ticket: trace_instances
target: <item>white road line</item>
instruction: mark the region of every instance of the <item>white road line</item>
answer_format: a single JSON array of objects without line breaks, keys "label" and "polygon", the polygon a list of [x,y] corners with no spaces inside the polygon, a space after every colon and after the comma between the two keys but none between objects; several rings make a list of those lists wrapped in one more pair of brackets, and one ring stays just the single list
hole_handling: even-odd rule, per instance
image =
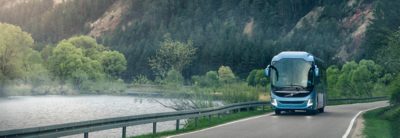
[{"label": "white road line", "polygon": [[211,129],[220,127],[225,126],[236,123],[245,121],[258,118],[268,116],[274,114],[272,113],[267,113],[269,114],[261,115],[257,116],[243,119],[231,122],[230,122],[223,124],[207,128],[202,129],[200,130],[189,132],[176,135],[166,137],[166,138],[170,138],[184,135],[196,133],[204,131]]},{"label": "white road line", "polygon": [[376,107],[360,111],[353,117],[345,133],[342,137],[343,138],[347,138],[350,133],[356,119],[362,112],[364,112],[375,109],[383,107],[387,107],[385,106],[378,106],[380,107]]}]

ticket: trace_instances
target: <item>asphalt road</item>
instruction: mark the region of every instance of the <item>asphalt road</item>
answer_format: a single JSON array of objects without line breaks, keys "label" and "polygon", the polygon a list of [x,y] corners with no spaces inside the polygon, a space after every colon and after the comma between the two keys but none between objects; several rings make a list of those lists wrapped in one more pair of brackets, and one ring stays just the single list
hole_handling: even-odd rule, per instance
[{"label": "asphalt road", "polygon": [[174,136],[174,138],[341,138],[346,132],[352,119],[361,111],[369,109],[388,105],[387,101],[380,101],[382,102],[364,103],[345,105],[331,106],[325,107],[325,113],[321,113],[316,115],[311,115],[301,112],[289,113],[277,116],[272,113],[260,116],[242,120],[202,130]]}]

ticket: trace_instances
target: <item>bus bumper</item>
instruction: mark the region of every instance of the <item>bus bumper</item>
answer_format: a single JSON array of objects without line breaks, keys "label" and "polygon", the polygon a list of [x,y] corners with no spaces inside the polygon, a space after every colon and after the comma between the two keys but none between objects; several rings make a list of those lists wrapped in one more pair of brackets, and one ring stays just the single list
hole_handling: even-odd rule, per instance
[{"label": "bus bumper", "polygon": [[291,98],[284,97],[280,97],[273,95],[271,99],[271,104],[273,109],[276,110],[316,110],[315,107],[314,98],[312,98],[312,94],[309,95],[305,97],[289,97]]}]

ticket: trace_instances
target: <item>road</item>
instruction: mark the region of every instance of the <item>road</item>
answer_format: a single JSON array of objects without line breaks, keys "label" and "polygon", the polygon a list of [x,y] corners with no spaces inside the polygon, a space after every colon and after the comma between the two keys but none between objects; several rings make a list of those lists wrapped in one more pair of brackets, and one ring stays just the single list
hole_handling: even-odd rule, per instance
[{"label": "road", "polygon": [[331,106],[325,108],[326,112],[315,115],[310,115],[300,112],[285,114],[278,116],[272,113],[247,119],[241,120],[234,122],[202,130],[179,135],[171,136],[175,138],[266,138],[264,137],[273,138],[340,138],[346,133],[351,121],[361,111],[369,109],[388,105],[387,101],[380,101],[382,102],[365,103]]}]

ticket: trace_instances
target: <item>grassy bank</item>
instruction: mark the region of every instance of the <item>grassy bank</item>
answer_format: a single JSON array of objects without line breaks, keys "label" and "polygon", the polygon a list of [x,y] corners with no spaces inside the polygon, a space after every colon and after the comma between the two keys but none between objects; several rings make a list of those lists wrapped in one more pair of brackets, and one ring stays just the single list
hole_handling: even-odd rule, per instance
[{"label": "grassy bank", "polygon": [[209,121],[208,117],[203,118],[199,118],[198,121],[197,127],[196,128],[194,119],[189,119],[187,123],[183,128],[177,131],[173,130],[171,131],[167,131],[154,134],[149,134],[137,136],[134,137],[137,138],[156,138],[179,134],[198,130],[218,125],[241,119],[250,117],[264,114],[271,111],[271,109],[267,107],[265,111],[262,111],[261,108],[257,110],[246,112],[230,113],[232,114],[221,115],[218,119],[218,116],[212,116],[211,121]]},{"label": "grassy bank", "polygon": [[400,137],[400,106],[396,106],[398,107],[386,107],[373,110],[367,112],[362,116],[365,120],[365,128],[363,132],[366,137],[369,138],[396,138]]}]

